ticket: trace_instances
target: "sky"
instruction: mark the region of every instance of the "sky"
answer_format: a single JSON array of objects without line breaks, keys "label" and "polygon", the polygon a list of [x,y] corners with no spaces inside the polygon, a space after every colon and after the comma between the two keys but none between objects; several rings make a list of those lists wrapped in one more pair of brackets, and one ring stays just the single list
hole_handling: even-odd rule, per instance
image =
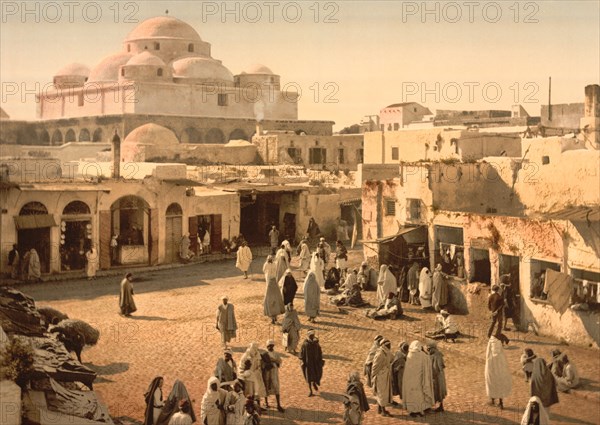
[{"label": "sky", "polygon": [[51,82],[55,72],[70,62],[82,63],[92,68],[108,55],[122,50],[125,37],[139,23],[151,17],[167,14],[191,24],[203,40],[212,44],[212,55],[236,74],[256,63],[264,64],[281,76],[283,87],[300,92],[299,118],[336,121],[335,130],[357,123],[366,115],[375,115],[388,104],[414,100],[432,109],[478,110],[485,109],[509,109],[519,103],[532,115],[539,115],[541,104],[548,104],[548,78],[552,76],[552,104],[583,102],[585,84],[600,84],[600,1],[458,1],[454,2],[392,1],[257,1],[253,2],[191,1],[57,1],[52,2],[1,1],[0,56],[1,107],[14,119],[35,119],[35,89]]}]

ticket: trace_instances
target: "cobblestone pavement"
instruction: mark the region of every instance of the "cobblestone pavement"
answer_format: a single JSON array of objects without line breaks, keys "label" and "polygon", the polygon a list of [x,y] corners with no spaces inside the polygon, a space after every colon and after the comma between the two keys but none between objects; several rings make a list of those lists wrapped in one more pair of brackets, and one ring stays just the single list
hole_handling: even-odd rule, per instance
[{"label": "cobblestone pavement", "polygon": [[[256,340],[263,347],[266,340],[272,337],[277,343],[276,350],[280,350],[280,326],[270,326],[270,320],[262,315],[262,301],[265,285],[261,270],[264,257],[253,262],[252,278],[244,281],[234,266],[234,261],[199,264],[177,269],[145,272],[133,283],[138,310],[130,319],[118,315],[119,278],[105,277],[92,281],[47,282],[18,288],[35,298],[38,306],[50,305],[75,318],[85,320],[102,331],[98,346],[83,350],[82,361],[98,373],[95,389],[107,405],[113,417],[125,424],[138,423],[143,419],[144,405],[143,394],[152,378],[157,374],[165,377],[165,396],[176,379],[182,379],[195,402],[193,407],[198,414],[206,383],[221,353],[220,339],[215,327],[215,313],[222,294],[227,294],[235,307],[239,326],[238,337],[233,344],[234,357],[237,361],[249,343]],[[347,375],[353,370],[360,370],[374,335],[381,332],[392,341],[394,351],[400,341],[416,339],[414,333],[427,327],[433,316],[412,308],[406,309],[410,321],[376,322],[364,317],[364,310],[342,311],[327,304],[326,296],[322,295],[322,313],[314,327],[321,342],[326,362],[321,391],[317,397],[309,398],[297,358],[285,353],[282,369],[282,404],[288,409],[282,415],[272,408],[263,417],[263,425],[289,425],[341,423],[343,408],[341,402]],[[485,341],[475,335],[458,344],[440,344],[445,356],[449,394],[445,404],[446,411],[415,420],[399,408],[390,408],[393,418],[384,418],[376,414],[375,400],[367,389],[373,408],[366,415],[364,424],[494,424],[507,425],[519,423],[530,392],[514,361],[524,345],[535,341],[527,335],[506,350],[514,373],[512,394],[505,402],[505,411],[486,404],[483,356]],[[551,416],[552,424],[600,424],[600,403],[575,394],[560,394],[560,403],[552,407]],[[591,361],[586,360],[588,367],[579,367],[592,391],[597,393],[600,368]],[[302,338],[308,328],[300,294],[295,302],[304,326]],[[539,337],[540,354],[546,356],[554,343]],[[591,358],[598,352],[581,349],[582,357]],[[353,251],[350,263],[360,261],[359,252]]]}]

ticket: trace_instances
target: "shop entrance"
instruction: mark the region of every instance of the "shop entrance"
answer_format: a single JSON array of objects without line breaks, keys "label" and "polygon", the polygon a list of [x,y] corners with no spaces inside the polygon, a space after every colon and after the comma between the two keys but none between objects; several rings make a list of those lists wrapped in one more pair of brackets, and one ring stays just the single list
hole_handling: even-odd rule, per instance
[{"label": "shop entrance", "polygon": [[91,215],[89,207],[84,202],[78,201],[73,201],[64,208],[62,215],[60,241],[61,270],[65,271],[70,270],[80,270],[84,268],[86,263],[85,253],[91,248],[92,232]]},{"label": "shop entrance", "polygon": [[50,266],[50,228],[56,225],[53,216],[48,214],[47,208],[42,203],[36,202],[31,202],[24,205],[19,212],[19,216],[15,217],[15,222],[17,230],[17,241],[18,249],[22,257],[31,249],[35,249],[40,259],[41,273],[48,273]]}]

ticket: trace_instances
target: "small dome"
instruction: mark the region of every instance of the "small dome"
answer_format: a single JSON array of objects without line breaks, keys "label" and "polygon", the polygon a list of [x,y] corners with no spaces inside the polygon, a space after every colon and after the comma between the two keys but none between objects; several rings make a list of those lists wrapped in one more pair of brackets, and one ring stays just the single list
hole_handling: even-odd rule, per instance
[{"label": "small dome", "polygon": [[206,81],[233,82],[233,74],[219,61],[211,58],[199,57],[187,57],[173,62],[173,76],[176,78],[185,78],[202,80]]},{"label": "small dome", "polygon": [[132,57],[126,64],[127,66],[132,65],[144,65],[161,66],[165,66],[164,61],[158,57],[147,51],[146,51]]},{"label": "small dome", "polygon": [[88,82],[114,82],[118,81],[119,73],[119,68],[127,63],[132,58],[132,54],[124,52],[121,52],[107,57],[100,62],[97,66],[93,68],[89,75]]},{"label": "small dome", "polygon": [[87,78],[90,74],[90,69],[85,65],[78,63],[71,63],[58,70],[54,76],[79,76]]},{"label": "small dome", "polygon": [[151,39],[162,38],[177,39],[195,41],[201,41],[199,34],[188,24],[176,18],[164,16],[147,19],[130,32],[125,41],[132,41],[144,39]]},{"label": "small dome", "polygon": [[241,73],[243,74],[263,74],[274,75],[273,71],[269,68],[261,64],[255,64],[251,66],[245,71]]},{"label": "small dome", "polygon": [[179,141],[174,132],[162,126],[155,124],[149,123],[136,128],[131,132],[127,136],[124,140],[123,144],[131,143],[135,144],[154,145],[168,145],[179,144]]}]

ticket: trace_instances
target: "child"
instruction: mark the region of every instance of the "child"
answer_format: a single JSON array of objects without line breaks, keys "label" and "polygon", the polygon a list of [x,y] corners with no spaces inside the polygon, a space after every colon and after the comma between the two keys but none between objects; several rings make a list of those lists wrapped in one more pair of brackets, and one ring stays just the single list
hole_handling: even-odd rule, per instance
[{"label": "child", "polygon": [[532,349],[526,348],[523,353],[521,357],[522,368],[525,374],[526,382],[529,382],[532,374],[533,368],[533,361],[536,357]]}]

